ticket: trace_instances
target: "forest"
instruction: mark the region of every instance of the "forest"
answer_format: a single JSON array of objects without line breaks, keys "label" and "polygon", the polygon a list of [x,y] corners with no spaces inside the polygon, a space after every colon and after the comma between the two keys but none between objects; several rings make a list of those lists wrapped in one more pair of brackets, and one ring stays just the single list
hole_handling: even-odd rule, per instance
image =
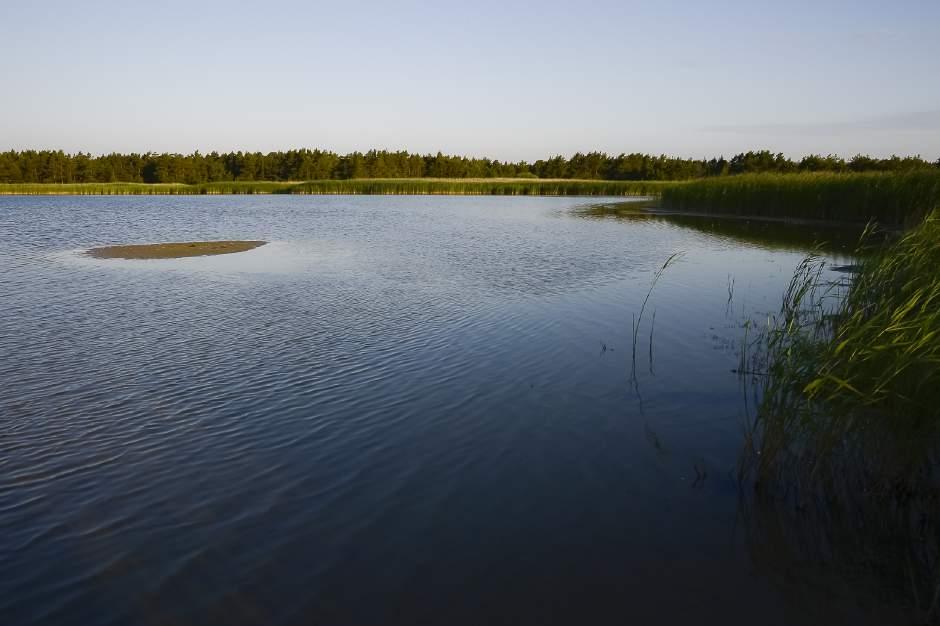
[{"label": "forest", "polygon": [[81,152],[72,154],[59,150],[32,150],[0,152],[0,183],[106,183],[110,182],[198,184],[231,181],[292,181],[388,178],[523,178],[643,181],[670,181],[753,173],[840,172],[904,172],[927,169],[940,169],[940,160],[930,162],[918,156],[879,158],[861,155],[846,159],[833,155],[811,155],[795,160],[768,150],[750,151],[727,158],[693,159],[636,153],[612,155],[600,152],[577,153],[568,158],[559,155],[529,163],[437,154],[415,154],[404,151],[373,150],[342,155],[326,150],[297,149],[277,152],[211,152],[204,154],[143,153],[94,155]]}]

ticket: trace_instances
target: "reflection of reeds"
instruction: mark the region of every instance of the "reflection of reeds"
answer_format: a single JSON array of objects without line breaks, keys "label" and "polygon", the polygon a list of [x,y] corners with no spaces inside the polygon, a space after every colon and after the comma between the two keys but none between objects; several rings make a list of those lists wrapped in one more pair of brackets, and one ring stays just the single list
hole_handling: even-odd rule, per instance
[{"label": "reflection of reeds", "polygon": [[612,202],[578,207],[572,214],[586,218],[663,223],[673,227],[705,234],[730,243],[758,244],[762,248],[798,251],[820,249],[828,251],[852,252],[864,225],[816,221],[809,223],[798,223],[792,220],[763,218],[752,219],[728,214],[697,215],[659,210],[659,200],[639,197],[628,201]]},{"label": "reflection of reeds", "polygon": [[864,483],[855,474],[848,474],[822,488],[793,483],[787,492],[742,492],[739,511],[751,559],[759,571],[795,588],[805,607],[808,593],[815,593],[822,604],[832,597],[834,590],[850,589],[856,596],[889,612],[906,613],[913,619],[878,623],[936,623],[940,617],[940,539],[935,517],[925,515],[925,511],[936,511],[937,505],[936,492],[920,488],[910,493],[874,494],[865,491]]},{"label": "reflection of reeds", "polygon": [[655,325],[655,320],[656,312],[654,308],[651,320],[650,332],[649,337],[649,372],[654,375],[653,362],[653,340]]},{"label": "reflection of reeds", "polygon": [[726,314],[730,313],[731,311],[733,301],[735,278],[730,274],[728,274],[728,279],[727,290],[728,296],[726,304]]},{"label": "reflection of reeds", "polygon": [[901,239],[863,257],[853,283],[826,281],[821,259],[811,255],[798,268],[786,292],[781,309],[749,349],[746,371],[765,374],[751,377],[762,397],[747,435],[740,476],[756,485],[755,516],[771,515],[797,537],[786,537],[788,550],[809,551],[841,568],[880,579],[879,585],[903,589],[924,619],[940,619],[940,483],[937,476],[940,410],[940,215],[935,213]]}]

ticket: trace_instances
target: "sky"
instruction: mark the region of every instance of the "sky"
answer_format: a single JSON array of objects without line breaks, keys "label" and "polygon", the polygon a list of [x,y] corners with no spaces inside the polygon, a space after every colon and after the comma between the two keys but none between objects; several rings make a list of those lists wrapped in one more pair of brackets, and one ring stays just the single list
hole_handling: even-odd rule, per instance
[{"label": "sky", "polygon": [[439,2],[198,1],[0,1],[0,150],[33,148],[92,152],[174,152],[322,148],[342,152],[378,148],[529,160],[580,151],[642,152],[699,158],[763,148],[788,154],[919,154],[931,160],[940,159],[940,0],[693,1]]}]

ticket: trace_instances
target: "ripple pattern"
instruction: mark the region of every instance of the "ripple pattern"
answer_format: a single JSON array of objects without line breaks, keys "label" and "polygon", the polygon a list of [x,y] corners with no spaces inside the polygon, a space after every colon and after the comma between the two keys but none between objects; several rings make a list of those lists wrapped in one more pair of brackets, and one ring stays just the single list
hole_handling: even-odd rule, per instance
[{"label": "ripple pattern", "polygon": [[[745,608],[781,602],[728,543],[735,497],[723,470],[734,465],[741,408],[732,352],[714,350],[717,334],[734,341],[738,330],[726,316],[726,275],[733,271],[748,308],[772,308],[799,253],[728,247],[711,236],[658,221],[626,223],[581,219],[569,214],[570,198],[272,197],[0,197],[0,615],[4,624],[133,624],[608,623],[660,615],[678,593],[726,624],[751,623]],[[95,260],[79,253],[95,245],[195,239],[266,239],[273,244],[237,255],[160,261]],[[687,253],[655,292],[656,375],[643,361],[640,402],[627,384],[631,316],[639,307],[653,271],[677,249]],[[690,491],[684,475],[700,456],[719,467],[704,491]]]}]

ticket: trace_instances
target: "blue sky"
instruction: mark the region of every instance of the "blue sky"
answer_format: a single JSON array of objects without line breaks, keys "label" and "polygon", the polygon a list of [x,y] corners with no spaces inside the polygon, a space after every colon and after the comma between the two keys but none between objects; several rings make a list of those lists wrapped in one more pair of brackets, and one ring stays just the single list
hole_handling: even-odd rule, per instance
[{"label": "blue sky", "polygon": [[133,2],[17,2],[0,2],[0,149],[47,148],[92,151],[274,150],[295,147],[322,147],[342,152],[378,148],[524,159],[598,149],[613,153],[637,151],[701,157],[763,147],[796,156],[807,153],[921,154],[930,159],[940,158],[940,1],[729,2],[720,0],[692,2],[354,2]]}]

